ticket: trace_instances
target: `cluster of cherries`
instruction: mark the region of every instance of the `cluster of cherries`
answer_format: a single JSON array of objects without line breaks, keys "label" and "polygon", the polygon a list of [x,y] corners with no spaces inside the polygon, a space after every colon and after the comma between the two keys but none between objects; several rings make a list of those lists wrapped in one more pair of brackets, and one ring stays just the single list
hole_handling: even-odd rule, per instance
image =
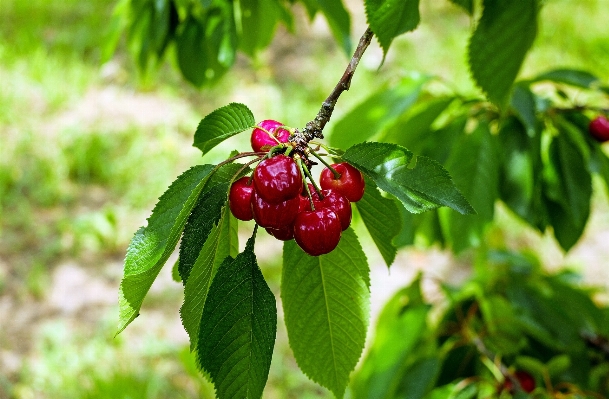
[{"label": "cluster of cherries", "polygon": [[[229,206],[235,218],[246,221],[253,219],[272,236],[283,241],[294,239],[305,252],[313,256],[329,253],[338,245],[342,233],[351,223],[351,203],[360,200],[364,193],[364,181],[362,173],[347,163],[329,165],[322,172],[320,178],[321,189],[314,184],[306,183],[304,166],[296,154],[292,157],[281,153],[276,155],[268,154],[256,167],[252,176],[245,176],[235,181],[230,188],[229,197]],[[259,128],[253,130],[251,138],[252,149],[256,152],[266,152],[282,143],[289,143],[290,132],[282,128],[283,124],[273,120],[265,120],[258,124]]]}]

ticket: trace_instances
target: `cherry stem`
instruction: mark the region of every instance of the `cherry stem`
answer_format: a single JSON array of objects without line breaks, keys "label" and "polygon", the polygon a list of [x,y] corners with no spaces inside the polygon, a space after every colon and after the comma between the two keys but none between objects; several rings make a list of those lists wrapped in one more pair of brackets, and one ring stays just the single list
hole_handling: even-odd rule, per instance
[{"label": "cherry stem", "polygon": [[[303,165],[303,168],[304,172],[308,178],[311,182],[320,200],[323,200],[324,196],[322,194],[321,190],[317,184],[316,183],[314,179],[306,165]],[[305,184],[308,190],[308,185],[306,185],[306,178],[305,180]]]},{"label": "cherry stem", "polygon": [[265,133],[279,144],[281,144],[281,143],[277,137],[271,133],[266,129],[262,127],[258,126],[256,126],[256,128],[261,130],[265,132]]},{"label": "cherry stem", "polygon": [[266,152],[245,152],[236,155],[223,161],[216,165],[216,167],[212,170],[212,174],[216,171],[221,167],[238,159],[251,156],[257,156],[258,158],[252,162],[252,163],[257,161],[263,158],[266,154]]},{"label": "cherry stem", "polygon": [[311,174],[308,174],[308,169],[306,173],[305,170],[307,169],[303,166],[301,157],[297,155],[294,158],[299,168],[301,175],[303,178],[303,184],[309,200],[311,208],[314,212],[315,208],[311,193],[307,183],[306,182],[306,176],[308,176]]},{"label": "cherry stem", "polygon": [[[265,157],[263,156],[259,156],[258,158],[250,161],[243,165],[232,177],[229,183],[229,187],[233,184],[237,177],[248,167],[252,164],[258,162]],[[253,176],[253,175],[249,177],[247,185],[251,185],[252,184]],[[227,194],[227,198],[230,193],[230,189]]]},{"label": "cherry stem", "polygon": [[335,180],[336,180],[340,179],[341,175],[336,169],[335,169],[317,153],[309,147],[310,153],[313,155],[325,166],[333,173]]},{"label": "cherry stem", "polygon": [[277,145],[272,147],[271,147],[266,155],[267,158],[271,158],[273,155],[273,154],[286,147],[285,143],[281,143]]}]

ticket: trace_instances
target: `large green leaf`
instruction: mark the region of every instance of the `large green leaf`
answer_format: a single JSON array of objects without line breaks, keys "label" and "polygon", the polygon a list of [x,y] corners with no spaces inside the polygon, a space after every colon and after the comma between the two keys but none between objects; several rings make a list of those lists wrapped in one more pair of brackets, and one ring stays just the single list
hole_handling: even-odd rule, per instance
[{"label": "large green leaf", "polygon": [[119,317],[118,334],[137,317],[143,300],[162,267],[173,251],[179,239],[187,219],[210,175],[214,165],[199,165],[188,170],[177,178],[160,198],[148,221],[148,226],[140,228],[132,239],[127,250],[124,268],[124,276],[120,286],[119,295]]},{"label": "large green leaf", "polygon": [[389,89],[385,87],[370,96],[352,110],[335,124],[329,139],[330,145],[341,148],[345,148],[369,139],[392,123],[418,99],[423,84],[429,80],[427,76],[416,74],[405,79],[397,86]]},{"label": "large green leaf", "polygon": [[383,197],[372,180],[365,177],[366,187],[363,198],[355,204],[364,223],[379,251],[388,267],[393,263],[397,252],[397,249],[393,242],[394,238],[400,233],[402,229],[400,209],[400,205],[393,199]]},{"label": "large green leaf", "polygon": [[337,248],[328,254],[317,257],[310,256],[300,249],[294,241],[284,243],[281,293],[289,341],[298,364],[302,371],[313,380],[328,388],[338,397],[343,396],[349,377],[360,357],[364,346],[369,317],[369,271],[366,257],[352,229],[346,229]]},{"label": "large green leaf", "polygon": [[420,20],[419,7],[419,0],[365,0],[365,5],[368,24],[376,36],[381,46],[386,54],[393,39],[399,35],[415,29],[418,25]]},{"label": "large green leaf", "polygon": [[518,83],[514,88],[512,95],[510,104],[519,119],[524,124],[527,133],[530,137],[534,137],[536,134],[538,123],[536,113],[536,101],[535,96],[527,86]]},{"label": "large green leaf", "polygon": [[351,24],[351,20],[349,12],[344,7],[342,0],[314,0],[322,11],[336,40],[341,44],[342,48],[349,57],[351,55],[352,45],[350,36]]},{"label": "large green leaf", "polygon": [[586,71],[570,69],[556,69],[544,73],[536,77],[531,81],[542,81],[547,80],[559,83],[563,83],[584,88],[590,88],[595,83],[599,82],[598,77]]},{"label": "large green leaf", "polygon": [[193,146],[198,148],[205,154],[219,143],[239,133],[251,128],[255,126],[255,120],[253,115],[247,106],[239,103],[232,103],[228,105],[217,109],[203,118],[199,124],[195,133]]},{"label": "large green leaf", "polygon": [[191,344],[191,350],[195,350],[197,344],[201,319],[206,298],[213,279],[222,261],[228,257],[235,257],[238,252],[237,222],[230,212],[229,207],[224,207],[218,222],[211,230],[204,244],[199,253],[190,273],[190,277],[185,285],[184,292],[184,301],[180,310],[180,314],[184,327],[190,338]]},{"label": "large green leaf", "polygon": [[495,200],[498,196],[498,181],[499,163],[494,138],[490,133],[488,124],[481,120],[478,126],[470,135],[462,135],[446,165],[452,176],[456,186],[471,200],[473,207],[477,210],[477,215],[460,215],[447,209],[440,210],[441,220],[444,232],[454,251],[459,252],[471,246],[478,246],[482,239],[484,228],[493,218]]},{"label": "large green leaf", "polygon": [[459,6],[469,14],[470,16],[473,15],[474,9],[474,0],[449,0],[453,3]]},{"label": "large green leaf", "polygon": [[256,231],[248,241],[245,250],[234,258],[228,257],[220,266],[211,284],[202,314],[197,349],[197,360],[200,367],[208,373],[215,387],[218,398],[261,398],[268,376],[276,336],[277,318],[276,301],[259,268],[253,250]]},{"label": "large green leaf", "polygon": [[257,51],[268,46],[272,40],[281,12],[281,5],[275,0],[240,0],[242,34],[240,35],[239,48],[244,52],[250,56],[254,56]]},{"label": "large green leaf", "polygon": [[374,180],[378,187],[398,198],[410,212],[417,213],[442,206],[447,206],[463,214],[472,214],[476,212],[454,184],[447,171],[438,163],[428,158],[421,156],[415,158],[413,153],[405,148],[395,144],[366,142],[350,147],[343,156],[344,159]]},{"label": "large green leaf", "polygon": [[504,105],[509,96],[512,85],[519,71],[525,57],[535,38],[537,31],[537,21],[538,5],[536,0],[483,0],[483,13],[471,38],[468,50],[470,68],[473,78],[486,94],[491,101],[500,106]]}]

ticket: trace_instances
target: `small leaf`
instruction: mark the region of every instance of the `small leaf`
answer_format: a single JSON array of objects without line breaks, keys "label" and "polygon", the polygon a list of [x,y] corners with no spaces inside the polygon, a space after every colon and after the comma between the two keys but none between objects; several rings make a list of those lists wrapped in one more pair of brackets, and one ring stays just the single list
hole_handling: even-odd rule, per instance
[{"label": "small leaf", "polygon": [[215,386],[218,398],[261,398],[268,376],[276,336],[277,314],[275,297],[266,283],[257,263],[253,249],[256,230],[248,241],[245,250],[233,259],[228,256],[220,266],[209,289],[200,324],[197,352],[197,361],[201,368],[207,372]]},{"label": "small leaf", "polygon": [[312,380],[331,390],[337,398],[343,396],[349,377],[362,353],[364,346],[369,317],[370,285],[368,264],[364,253],[352,229],[347,229],[343,234],[337,248],[328,254],[317,257],[309,256],[292,241],[285,242],[283,254],[284,263],[282,276],[281,293],[289,342],[300,369]]},{"label": "small leaf", "polygon": [[344,159],[374,180],[378,187],[398,198],[410,212],[418,213],[441,206],[448,206],[463,214],[472,214],[476,212],[455,186],[447,171],[438,163],[428,158],[421,156],[415,158],[413,153],[398,145],[387,143],[366,142],[350,147],[343,156]]},{"label": "small leaf", "polygon": [[427,76],[416,74],[405,79],[397,86],[389,89],[385,87],[370,96],[362,102],[336,123],[329,138],[330,144],[337,147],[345,148],[369,139],[394,122],[403,113],[412,106],[419,96],[423,84],[430,80]]},{"label": "small leaf", "polygon": [[193,146],[198,148],[205,154],[219,143],[239,133],[251,128],[255,126],[255,120],[253,114],[245,105],[238,103],[232,103],[214,111],[206,116],[199,124],[195,133]]},{"label": "small leaf", "polygon": [[590,88],[599,81],[598,77],[586,71],[570,69],[556,69],[537,76],[532,81],[534,82],[547,80],[559,83],[563,83],[577,87]]},{"label": "small leaf", "polygon": [[419,6],[419,0],[365,0],[365,4],[367,20],[370,27],[376,36],[385,54],[386,54],[393,39],[401,34],[414,30],[418,25],[420,21]]},{"label": "small leaf", "polygon": [[477,84],[487,95],[490,100],[499,106],[503,106],[509,96],[510,90],[524,59],[534,40],[537,33],[537,19],[538,5],[536,0],[484,0],[484,6],[483,13],[471,38],[468,50],[470,68],[473,77]]},{"label": "small leaf", "polygon": [[450,0],[452,3],[459,6],[464,10],[471,16],[473,15],[474,9],[474,0]]},{"label": "small leaf", "polygon": [[144,298],[161,269],[173,251],[179,239],[187,219],[212,171],[214,165],[199,165],[188,170],[177,178],[160,198],[148,221],[148,226],[140,228],[132,239],[127,250],[124,268],[124,276],[120,286],[119,295],[119,324],[117,334],[121,331],[136,318]]},{"label": "small leaf", "polygon": [[535,96],[527,86],[519,84],[514,86],[511,101],[511,105],[520,121],[525,125],[527,134],[531,137],[535,137],[537,128],[536,105]]},{"label": "small leaf", "polygon": [[398,203],[393,199],[383,197],[372,180],[366,177],[366,187],[363,198],[355,204],[364,223],[385,262],[388,267],[393,263],[397,252],[397,248],[393,243],[393,239],[400,233],[402,229],[400,212]]},{"label": "small leaf", "polygon": [[184,301],[180,311],[180,316],[185,329],[191,340],[191,351],[195,351],[199,334],[199,330],[205,302],[210,286],[219,267],[224,259],[236,256],[238,251],[237,221],[230,212],[229,208],[225,206],[217,223],[210,232],[193,266],[184,289]]}]

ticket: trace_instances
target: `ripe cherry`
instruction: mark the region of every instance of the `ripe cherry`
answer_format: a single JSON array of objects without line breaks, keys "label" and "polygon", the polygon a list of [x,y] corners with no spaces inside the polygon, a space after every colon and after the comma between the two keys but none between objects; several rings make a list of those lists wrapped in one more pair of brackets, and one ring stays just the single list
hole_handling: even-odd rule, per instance
[{"label": "ripe cherry", "polygon": [[[266,133],[264,130],[256,128],[252,131],[251,142],[252,149],[256,152],[268,151],[272,147],[278,144],[278,142],[285,143],[289,141],[290,131],[280,128],[284,124],[274,120],[264,120],[256,125],[266,130]],[[269,133],[274,136],[277,140],[275,140],[269,136]]]},{"label": "ripe cherry", "polygon": [[604,142],[609,141],[609,119],[602,115],[595,117],[590,123],[589,126],[589,132],[596,140],[600,142]]},{"label": "ripe cherry", "polygon": [[279,203],[297,197],[301,191],[303,183],[299,169],[296,163],[292,158],[281,154],[270,158],[265,159],[259,163],[254,172],[253,177],[256,192],[265,200],[270,203]]},{"label": "ripe cherry", "polygon": [[[536,385],[535,380],[532,375],[525,371],[519,370],[514,373],[514,375],[518,381],[523,391],[530,393],[535,389]],[[503,385],[504,389],[509,390],[507,391],[513,392],[514,390],[513,385],[510,379],[506,379]]]},{"label": "ripe cherry", "polygon": [[252,183],[248,184],[250,178],[246,176],[239,179],[232,184],[229,193],[229,206],[231,211],[236,218],[245,221],[251,220],[253,216],[250,203],[251,203],[251,198],[254,187]]},{"label": "ripe cherry", "polygon": [[364,193],[365,183],[362,173],[354,167],[345,162],[342,163],[331,165],[341,176],[337,179],[329,168],[324,168],[321,173],[320,180],[320,184],[323,189],[334,189],[342,194],[351,202],[355,202],[360,200]]},{"label": "ripe cherry", "polygon": [[272,236],[282,241],[286,241],[290,240],[294,238],[294,234],[293,225],[289,225],[281,228],[276,229],[272,228],[266,228],[266,231]]},{"label": "ripe cherry", "polygon": [[251,199],[251,207],[255,221],[262,227],[267,228],[281,229],[292,224],[298,213],[300,202],[298,196],[282,202],[276,203],[269,203],[260,196],[257,190],[254,190]]},{"label": "ripe cherry", "polygon": [[320,208],[313,211],[306,211],[298,214],[294,223],[294,237],[298,245],[307,253],[313,256],[317,256],[328,253],[335,249],[340,240],[342,230],[340,220],[334,211],[329,208]]},{"label": "ripe cherry", "polygon": [[343,231],[349,227],[352,217],[352,209],[349,200],[344,195],[334,190],[330,189],[328,190],[322,190],[323,200],[315,202],[314,205],[321,208],[328,208],[335,211],[341,223],[341,227]]}]

